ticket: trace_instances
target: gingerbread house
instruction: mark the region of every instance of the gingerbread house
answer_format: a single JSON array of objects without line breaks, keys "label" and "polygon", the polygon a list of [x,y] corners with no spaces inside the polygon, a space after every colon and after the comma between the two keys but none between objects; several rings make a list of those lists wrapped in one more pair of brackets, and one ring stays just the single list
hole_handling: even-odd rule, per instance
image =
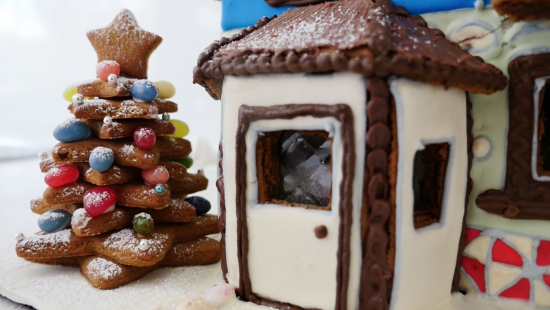
[{"label": "gingerbread house", "polygon": [[550,224],[550,135],[550,96],[547,90],[550,83],[550,22],[542,18],[550,18],[549,1],[493,0],[491,5],[478,0],[473,8],[440,12],[431,12],[423,15],[430,26],[440,28],[449,39],[458,43],[464,49],[501,69],[510,78],[509,87],[492,95],[471,95],[474,144],[473,152],[474,158],[471,174],[474,184],[468,207],[468,245],[465,250],[461,286],[470,293],[524,300],[538,307],[550,307]]},{"label": "gingerbread house", "polygon": [[219,226],[222,232],[222,269],[226,281],[237,288],[241,299],[278,308],[305,309],[422,309],[450,296],[458,287],[461,248],[466,242],[464,215],[470,186],[469,171],[471,163],[471,122],[466,92],[489,94],[505,88],[507,81],[500,70],[467,53],[437,30],[430,29],[420,16],[411,16],[401,7],[396,7],[388,0],[342,0],[292,9],[277,17],[267,18],[231,37],[215,41],[200,54],[193,81],[204,87],[213,97],[222,101],[222,140],[220,144],[220,176],[217,183],[220,194]]}]

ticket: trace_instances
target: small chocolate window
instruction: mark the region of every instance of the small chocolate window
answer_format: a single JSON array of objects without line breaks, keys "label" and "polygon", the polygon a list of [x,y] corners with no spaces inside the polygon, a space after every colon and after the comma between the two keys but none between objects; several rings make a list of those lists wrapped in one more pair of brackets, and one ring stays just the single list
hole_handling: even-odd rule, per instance
[{"label": "small chocolate window", "polygon": [[417,151],[414,158],[413,177],[412,183],[414,196],[414,227],[417,229],[439,222],[442,209],[442,203],[445,185],[446,176],[446,172],[449,156],[449,143],[440,143],[438,144],[429,144],[425,146],[424,150]]},{"label": "small chocolate window", "polygon": [[331,191],[332,185],[331,154],[332,138],[324,131],[303,131],[285,130],[287,131],[263,132],[259,133],[256,150],[258,189],[258,200],[260,204],[276,204],[294,207],[301,207],[325,210],[330,210]]},{"label": "small chocolate window", "polygon": [[550,176],[550,91],[548,91],[549,83],[547,83],[541,90],[539,94],[540,101],[539,102],[539,108],[538,133],[538,140],[539,142],[537,170],[538,174],[541,175]]}]

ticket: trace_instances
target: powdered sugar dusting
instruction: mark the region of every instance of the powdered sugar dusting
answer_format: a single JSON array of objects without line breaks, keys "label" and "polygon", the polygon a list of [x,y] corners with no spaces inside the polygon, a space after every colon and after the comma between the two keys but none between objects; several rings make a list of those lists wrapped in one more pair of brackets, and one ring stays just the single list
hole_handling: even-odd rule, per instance
[{"label": "powdered sugar dusting", "polygon": [[[136,237],[136,235],[133,229],[127,229],[123,229],[118,232],[111,234],[102,244],[105,248],[109,248],[115,251],[129,251],[135,253],[141,253],[138,248],[140,241],[140,239]],[[160,253],[166,250],[167,242],[169,238],[168,234],[157,233],[155,232],[148,238],[150,247],[147,253],[152,254]]]},{"label": "powdered sugar dusting", "polygon": [[35,235],[24,239],[17,244],[18,250],[22,250],[27,253],[40,252],[48,249],[49,252],[62,251],[66,252],[70,244],[71,240],[72,233],[70,229],[65,229],[60,231],[48,234],[42,235]]},{"label": "powdered sugar dusting", "polygon": [[87,274],[92,277],[105,279],[108,280],[116,277],[122,275],[122,269],[116,264],[104,258],[99,257],[93,259],[87,266]]},{"label": "powdered sugar dusting", "polygon": [[145,218],[149,220],[153,220],[152,216],[150,214],[143,212],[140,213],[135,215],[134,218],[134,219],[140,217],[141,217]]}]

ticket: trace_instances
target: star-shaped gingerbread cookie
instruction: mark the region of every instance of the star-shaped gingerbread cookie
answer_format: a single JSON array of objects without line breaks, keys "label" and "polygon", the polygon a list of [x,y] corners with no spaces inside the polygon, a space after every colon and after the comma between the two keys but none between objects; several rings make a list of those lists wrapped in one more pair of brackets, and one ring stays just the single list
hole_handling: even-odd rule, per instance
[{"label": "star-shaped gingerbread cookie", "polygon": [[107,27],[89,31],[87,35],[98,56],[98,62],[105,60],[114,60],[120,64],[122,72],[129,76],[142,79],[147,77],[147,73],[148,59],[151,54],[162,41],[161,37],[140,28],[132,12],[124,8]]}]

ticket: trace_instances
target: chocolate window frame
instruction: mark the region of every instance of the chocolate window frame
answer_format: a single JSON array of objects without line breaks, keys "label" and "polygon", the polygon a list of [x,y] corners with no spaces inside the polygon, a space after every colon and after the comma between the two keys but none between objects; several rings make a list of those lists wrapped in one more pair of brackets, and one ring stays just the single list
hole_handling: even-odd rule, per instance
[{"label": "chocolate window frame", "polygon": [[535,133],[535,126],[539,126],[539,120],[535,114],[535,94],[536,80],[550,76],[550,53],[545,54],[531,55],[518,57],[511,62],[508,67],[510,79],[508,102],[509,110],[509,125],[505,182],[503,190],[489,189],[476,198],[476,206],[488,212],[511,219],[529,219],[550,220],[550,181],[535,180],[532,169],[533,153],[539,150],[533,150],[533,140]]},{"label": "chocolate window frame", "polygon": [[237,224],[237,239],[240,280],[239,285],[239,293],[246,300],[262,305],[280,309],[303,309],[298,306],[261,297],[253,293],[248,267],[248,235],[246,215],[247,165],[246,159],[247,147],[245,138],[251,123],[259,120],[292,119],[297,117],[306,116],[317,118],[333,117],[341,123],[342,167],[342,179],[339,185],[340,199],[338,206],[340,219],[338,243],[336,279],[337,283],[335,310],[347,309],[347,305],[350,259],[350,245],[353,207],[352,200],[356,156],[355,145],[354,120],[352,110],[348,105],[339,103],[334,105],[316,104],[290,104],[264,107],[243,105],[239,108],[238,117],[238,124],[236,136],[236,202]]}]

